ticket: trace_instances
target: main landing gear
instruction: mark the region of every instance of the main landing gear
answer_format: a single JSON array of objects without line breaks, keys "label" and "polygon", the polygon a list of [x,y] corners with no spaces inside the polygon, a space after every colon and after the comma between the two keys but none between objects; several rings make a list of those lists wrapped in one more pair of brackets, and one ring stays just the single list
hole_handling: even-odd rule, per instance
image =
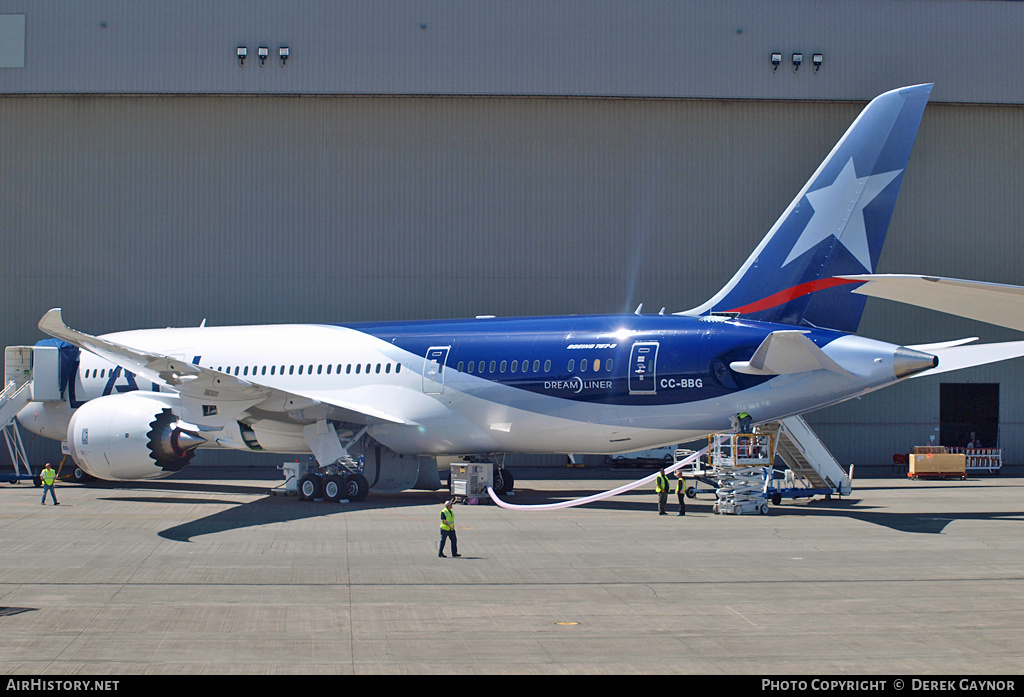
[{"label": "main landing gear", "polygon": [[356,459],[349,454],[349,449],[354,446],[365,433],[368,427],[364,426],[357,434],[346,432],[344,442],[339,435],[334,423],[323,420],[303,427],[303,433],[314,457],[308,469],[304,466],[298,466],[290,472],[298,479],[297,489],[300,500],[324,500],[330,502],[345,500],[357,502],[365,500],[370,490],[369,482],[363,474],[362,458]]},{"label": "main landing gear", "polygon": [[310,472],[301,478],[298,485],[299,500],[313,500],[322,499],[329,502],[337,502],[343,499],[356,502],[364,501],[369,493],[370,485],[365,476],[359,472],[347,471],[335,465],[330,467],[328,472]]}]

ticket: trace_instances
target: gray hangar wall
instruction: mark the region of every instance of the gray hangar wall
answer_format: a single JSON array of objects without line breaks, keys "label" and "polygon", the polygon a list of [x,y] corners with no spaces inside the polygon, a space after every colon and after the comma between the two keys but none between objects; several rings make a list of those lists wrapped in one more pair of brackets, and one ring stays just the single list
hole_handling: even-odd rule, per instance
[{"label": "gray hangar wall", "polygon": [[[607,312],[681,310],[698,305],[730,277],[858,112],[863,104],[692,100],[338,97],[23,97],[0,100],[0,141],[7,310],[2,320],[5,344],[31,343],[41,337],[34,324],[48,307],[63,306],[70,325],[92,332],[167,325],[348,321],[430,317]],[[934,104],[926,112],[880,266],[882,272],[916,272],[1020,283],[1023,109]],[[939,382],[1001,382],[1001,439],[1010,460],[1019,461],[1019,371],[1006,364],[911,382],[813,415],[810,419],[842,462],[879,463],[927,439],[937,425]],[[861,329],[865,334],[903,344],[979,335],[987,339],[1014,339],[996,328],[872,300]]]},{"label": "gray hangar wall", "polygon": [[[168,325],[294,322],[566,313],[684,310],[705,300],[735,271],[869,98],[900,85],[935,82],[878,271],[945,275],[1021,285],[1024,150],[1024,3],[950,0],[722,0],[718,2],[551,0],[392,1],[388,3],[252,0],[157,2],[0,0],[0,235],[4,265],[0,335],[7,346],[42,339],[35,324],[48,307],[63,306],[68,323],[89,333]],[[1009,463],[1024,463],[1019,360],[906,383],[811,415],[809,420],[843,463],[880,464],[937,434],[941,383],[999,383],[999,437]],[[1018,339],[1013,332],[871,299],[860,333],[908,345],[976,335],[987,341]]]}]

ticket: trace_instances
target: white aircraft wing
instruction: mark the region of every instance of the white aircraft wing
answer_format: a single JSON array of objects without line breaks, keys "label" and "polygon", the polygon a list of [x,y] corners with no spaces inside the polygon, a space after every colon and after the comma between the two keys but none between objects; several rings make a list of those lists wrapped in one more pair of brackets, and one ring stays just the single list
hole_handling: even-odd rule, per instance
[{"label": "white aircraft wing", "polygon": [[350,403],[333,397],[313,396],[290,392],[197,365],[161,354],[143,351],[106,339],[86,334],[70,328],[63,322],[61,308],[54,308],[47,312],[39,322],[38,329],[51,336],[66,341],[154,382],[166,385],[186,398],[209,404],[232,404],[232,414],[254,407],[273,412],[284,412],[325,404],[342,410],[345,421],[364,424],[385,422],[403,424],[406,420],[361,403]]},{"label": "white aircraft wing", "polygon": [[1024,287],[931,276],[906,275],[865,274],[844,276],[839,278],[864,282],[861,286],[852,292],[866,296],[880,298],[926,308],[999,326],[1024,331]]}]

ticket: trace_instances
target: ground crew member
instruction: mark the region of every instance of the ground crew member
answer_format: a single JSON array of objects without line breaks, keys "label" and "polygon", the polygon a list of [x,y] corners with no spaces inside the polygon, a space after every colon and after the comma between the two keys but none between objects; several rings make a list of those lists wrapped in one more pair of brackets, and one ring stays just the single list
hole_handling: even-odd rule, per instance
[{"label": "ground crew member", "polygon": [[738,433],[750,433],[750,425],[753,418],[746,411],[736,414]]},{"label": "ground crew member", "polygon": [[457,539],[454,520],[454,513],[452,509],[453,501],[448,499],[441,511],[440,520],[440,544],[438,552],[438,557],[446,557],[444,549],[447,538],[451,540],[452,557],[460,557],[461,555],[457,553]]},{"label": "ground crew member", "polygon": [[678,516],[685,516],[686,483],[685,480],[682,475],[683,474],[677,472],[677,480],[676,491],[679,507]]},{"label": "ground crew member", "polygon": [[47,463],[41,473],[41,476],[43,484],[43,491],[41,504],[45,506],[45,502],[47,491],[49,491],[54,505],[60,505],[55,496],[54,488],[54,484],[56,477],[56,473],[52,468],[49,462]]},{"label": "ground crew member", "polygon": [[670,486],[669,480],[665,473],[663,467],[656,479],[656,491],[658,495],[658,507],[659,515],[667,515],[665,508],[666,506],[668,493]]}]

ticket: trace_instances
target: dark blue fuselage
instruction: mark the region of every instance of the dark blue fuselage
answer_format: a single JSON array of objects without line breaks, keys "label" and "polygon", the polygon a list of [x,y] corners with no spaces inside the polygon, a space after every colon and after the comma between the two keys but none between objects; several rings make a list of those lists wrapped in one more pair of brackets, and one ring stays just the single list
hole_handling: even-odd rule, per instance
[{"label": "dark blue fuselage", "polygon": [[[747,360],[770,332],[793,327],[753,321],[657,315],[584,315],[530,318],[504,318],[345,325],[351,329],[369,334],[423,358],[433,350],[449,381],[453,371],[522,390],[580,402],[631,406],[676,404],[703,401],[763,384],[768,377],[742,374],[729,369],[730,362]],[[821,348],[844,334],[832,331],[808,330],[807,336]]]}]

